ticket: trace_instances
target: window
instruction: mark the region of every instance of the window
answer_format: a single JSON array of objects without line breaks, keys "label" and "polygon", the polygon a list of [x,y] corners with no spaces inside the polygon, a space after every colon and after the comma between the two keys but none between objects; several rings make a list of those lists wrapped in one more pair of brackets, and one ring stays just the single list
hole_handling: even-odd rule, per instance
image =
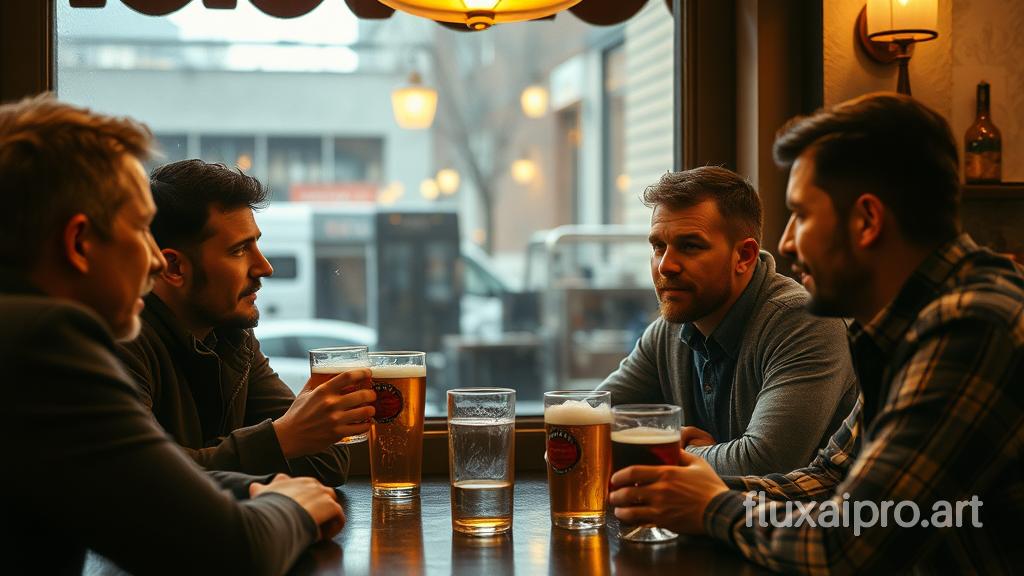
[{"label": "window", "polygon": [[199,157],[208,162],[222,163],[230,168],[237,168],[247,173],[252,172],[254,167],[255,151],[255,138],[251,136],[231,136],[201,135],[199,139],[200,143],[200,152]]},{"label": "window", "polygon": [[[244,0],[231,10],[211,10],[196,0],[164,17],[145,16],[116,1],[88,11],[57,2],[57,93],[67,101],[137,118],[152,127],[165,154],[157,163],[196,157],[241,169],[271,188],[271,205],[255,215],[263,234],[260,243],[275,269],[259,297],[263,346],[272,360],[286,358],[327,340],[287,322],[349,323],[378,349],[418,348],[429,352],[428,416],[444,415],[444,389],[486,383],[519,389],[519,415],[538,414],[543,390],[595,387],[627,352],[637,333],[658,313],[649,278],[646,232],[649,214],[635,194],[673,166],[673,24],[663,1],[649,0],[636,16],[617,26],[593,27],[567,13],[550,20],[495,27],[482,33],[459,32],[400,12],[384,20],[357,20],[342,1],[322,2],[307,15],[281,20],[266,15]],[[392,111],[391,91],[406,85],[414,71],[439,97],[433,125],[420,131],[400,128]],[[532,117],[519,105],[523,91],[533,85],[547,100]],[[631,226],[636,233],[611,240],[600,235],[607,225]],[[301,385],[303,367],[299,361],[293,379]]]},{"label": "window", "polygon": [[265,254],[265,257],[274,269],[273,278],[277,280],[292,280],[298,277],[297,271],[298,265],[298,259],[294,256],[277,256]]}]

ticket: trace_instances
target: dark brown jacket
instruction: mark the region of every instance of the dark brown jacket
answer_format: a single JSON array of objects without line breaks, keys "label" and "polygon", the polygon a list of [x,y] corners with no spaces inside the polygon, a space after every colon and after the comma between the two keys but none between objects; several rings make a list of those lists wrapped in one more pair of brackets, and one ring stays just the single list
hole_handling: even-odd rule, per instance
[{"label": "dark brown jacket", "polygon": [[271,368],[251,330],[217,329],[206,343],[198,341],[179,323],[171,310],[154,293],[145,298],[140,337],[118,347],[118,353],[139,386],[142,402],[149,407],[159,422],[196,462],[208,469],[260,474],[281,472],[294,476],[311,476],[330,486],[343,485],[347,476],[349,457],[347,448],[339,445],[318,454],[285,460],[271,422],[284,414],[294,401],[294,395]]},{"label": "dark brown jacket", "polygon": [[206,474],[170,440],[139,401],[135,387],[114,354],[114,342],[102,321],[90,310],[76,304],[42,295],[12,273],[0,271],[0,363],[3,367],[4,402],[0,404],[0,447],[7,465],[0,477],[0,490],[6,497],[1,521],[6,535],[0,548],[5,564],[15,570],[41,574],[80,574],[86,549],[92,549],[134,574],[281,574],[316,537],[314,521],[295,501],[276,493],[247,500],[249,483],[269,480],[227,473]]}]

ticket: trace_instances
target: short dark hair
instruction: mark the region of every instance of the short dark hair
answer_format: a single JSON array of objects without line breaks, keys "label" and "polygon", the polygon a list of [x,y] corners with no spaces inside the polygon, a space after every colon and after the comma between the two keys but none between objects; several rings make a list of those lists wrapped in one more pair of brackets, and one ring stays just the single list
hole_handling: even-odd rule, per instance
[{"label": "short dark hair", "polygon": [[151,226],[152,233],[159,247],[187,250],[196,247],[209,237],[210,233],[206,226],[211,208],[230,210],[245,207],[255,210],[263,207],[268,199],[268,191],[256,178],[246,175],[240,170],[234,171],[219,163],[208,163],[198,159],[190,159],[167,164],[156,168],[152,173],[150,182],[157,213]]},{"label": "short dark hair", "polygon": [[957,147],[949,125],[941,115],[911,97],[893,93],[875,93],[856,98],[810,115],[793,118],[778,131],[774,146],[774,158],[781,167],[789,168],[805,152],[812,154],[814,162],[813,183],[830,195],[837,214],[845,219],[856,198],[867,191],[875,194],[892,212],[906,240],[919,245],[930,245],[946,241],[959,233],[959,188]]},{"label": "short dark hair", "polygon": [[37,261],[48,239],[75,214],[84,214],[102,239],[109,239],[114,217],[133,192],[135,181],[124,165],[126,158],[135,158],[141,162],[148,158],[153,144],[152,134],[146,126],[129,118],[108,116],[60,102],[47,93],[0,107],[0,203],[0,265],[24,271],[29,270]]},{"label": "short dark hair", "polygon": [[761,243],[762,209],[760,198],[749,181],[733,171],[718,166],[704,166],[683,171],[665,173],[656,184],[647,187],[641,194],[641,199],[645,206],[652,208],[661,205],[674,209],[687,208],[708,200],[713,200],[724,221],[730,225],[733,239],[752,238]]}]

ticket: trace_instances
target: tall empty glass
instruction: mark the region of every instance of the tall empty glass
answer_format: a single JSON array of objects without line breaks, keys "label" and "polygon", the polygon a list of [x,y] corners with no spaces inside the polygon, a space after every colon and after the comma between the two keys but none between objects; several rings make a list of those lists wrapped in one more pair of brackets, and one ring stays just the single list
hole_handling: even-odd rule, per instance
[{"label": "tall empty glass", "polygon": [[[615,471],[634,465],[679,465],[681,444],[680,435],[681,418],[679,406],[664,404],[633,404],[616,406],[612,410],[614,420],[611,433],[613,466]],[[677,538],[677,534],[652,524],[630,527],[622,527],[621,539],[636,542],[664,542]]]},{"label": "tall empty glass", "polygon": [[[368,350],[367,346],[358,346],[351,346],[331,347],[308,350],[310,366],[312,387],[317,387],[339,374],[358,368],[369,368]],[[367,433],[340,438],[338,444],[352,444],[367,441]],[[342,395],[371,387],[369,382],[363,381],[346,387],[340,391]]]},{"label": "tall empty glass", "polygon": [[512,521],[514,476],[515,391],[507,388],[466,388],[447,391],[452,520],[453,529],[470,535],[487,536],[509,531]]},{"label": "tall empty glass", "polygon": [[375,414],[371,424],[369,445],[371,480],[373,496],[383,498],[408,498],[419,494],[421,476],[426,383],[425,352],[401,352],[375,352],[369,354],[373,386],[376,393]]},{"label": "tall empty glass", "polygon": [[610,428],[612,419],[609,392],[557,391],[544,393],[544,415],[546,438],[546,453],[551,515],[552,521],[556,526],[569,529],[587,529],[602,526],[605,522],[605,507],[611,470]]}]

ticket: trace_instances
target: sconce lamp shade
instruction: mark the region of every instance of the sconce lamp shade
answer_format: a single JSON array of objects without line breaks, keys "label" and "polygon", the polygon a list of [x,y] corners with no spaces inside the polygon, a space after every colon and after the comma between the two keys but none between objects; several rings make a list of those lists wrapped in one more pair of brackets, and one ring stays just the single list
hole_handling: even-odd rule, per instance
[{"label": "sconce lamp shade", "polygon": [[549,16],[576,4],[581,0],[378,0],[383,4],[397,10],[443,22],[463,24],[473,30],[484,30],[495,24],[530,20]]},{"label": "sconce lamp shade", "polygon": [[445,195],[452,195],[458,190],[460,183],[460,175],[457,170],[450,168],[446,168],[438,171],[436,175],[436,181],[441,193]]},{"label": "sconce lamp shade", "polygon": [[422,85],[419,75],[415,72],[410,75],[409,85],[394,90],[391,95],[394,116],[399,126],[405,129],[425,129],[431,126],[436,112],[437,102],[437,92],[433,89]]},{"label": "sconce lamp shade", "polygon": [[934,39],[938,36],[937,27],[938,0],[867,0],[867,35],[870,40],[878,42],[920,42]]},{"label": "sconce lamp shade", "polygon": [[548,92],[545,87],[538,85],[531,85],[524,89],[520,98],[522,109],[525,115],[530,118],[540,118],[546,113],[548,106]]}]

